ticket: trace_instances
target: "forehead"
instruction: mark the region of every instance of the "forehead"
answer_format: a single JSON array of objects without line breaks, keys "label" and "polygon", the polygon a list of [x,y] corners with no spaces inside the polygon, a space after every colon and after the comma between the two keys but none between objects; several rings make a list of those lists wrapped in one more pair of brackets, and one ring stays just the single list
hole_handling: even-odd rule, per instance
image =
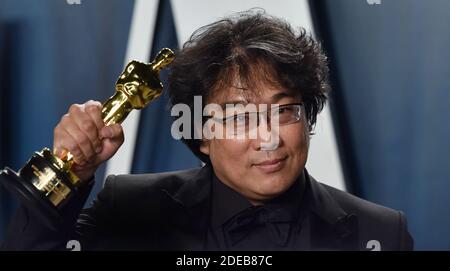
[{"label": "forehead", "polygon": [[265,63],[257,62],[256,63],[247,65],[245,68],[234,66],[224,70],[220,75],[215,86],[208,97],[208,103],[216,103],[220,104],[231,103],[274,103],[283,98],[298,98],[300,94],[287,88],[280,82],[274,68]]},{"label": "forehead", "polygon": [[284,99],[292,99],[296,98],[294,94],[279,86],[273,86],[263,85],[256,89],[243,88],[239,86],[230,86],[226,88],[216,90],[215,95],[210,98],[208,102],[212,103],[223,104],[247,104],[252,103],[256,104],[265,103],[276,103]]}]

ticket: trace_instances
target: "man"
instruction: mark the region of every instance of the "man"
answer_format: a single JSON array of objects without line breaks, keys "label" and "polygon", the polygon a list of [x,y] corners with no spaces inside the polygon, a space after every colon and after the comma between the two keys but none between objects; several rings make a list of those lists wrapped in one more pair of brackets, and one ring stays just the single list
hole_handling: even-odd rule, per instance
[{"label": "man", "polygon": [[[181,49],[171,67],[168,89],[172,105],[185,104],[195,112],[195,96],[200,96],[208,104],[216,104],[223,108],[236,104],[257,106],[257,111],[237,109],[220,114],[206,110],[208,114],[199,125],[194,122],[192,134],[182,139],[205,164],[202,168],[183,171],[154,174],[109,176],[104,187],[91,207],[81,210],[92,186],[94,173],[98,166],[112,156],[124,141],[121,125],[105,127],[101,119],[101,103],[91,101],[81,105],[73,105],[54,130],[54,149],[61,156],[66,149],[75,156],[74,171],[85,183],[79,196],[66,208],[64,225],[54,231],[41,224],[23,207],[17,212],[4,245],[5,249],[64,249],[68,240],[78,240],[83,249],[216,250],[410,250],[414,245],[407,229],[405,216],[401,213],[363,200],[320,183],[313,179],[305,169],[310,137],[317,115],[323,107],[328,89],[328,71],[326,59],[319,44],[303,32],[295,33],[288,23],[260,12],[252,11],[235,15],[199,29]],[[223,136],[207,136],[209,130],[198,127],[210,127],[210,132],[221,130]],[[249,135],[257,128],[256,138]],[[260,110],[262,105],[267,105],[265,110]]]}]

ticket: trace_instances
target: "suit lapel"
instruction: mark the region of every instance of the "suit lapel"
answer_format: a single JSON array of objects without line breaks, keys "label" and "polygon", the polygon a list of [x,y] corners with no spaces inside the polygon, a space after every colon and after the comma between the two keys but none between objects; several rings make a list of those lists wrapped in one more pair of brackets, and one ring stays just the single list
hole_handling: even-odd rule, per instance
[{"label": "suit lapel", "polygon": [[185,183],[176,192],[170,192],[166,190],[162,190],[163,196],[162,201],[164,212],[161,216],[164,222],[160,225],[159,246],[164,250],[203,250],[205,245],[210,207],[210,196],[212,169],[209,165],[205,165],[198,173],[195,177]]},{"label": "suit lapel", "polygon": [[348,213],[335,201],[325,187],[312,178],[305,170],[306,182],[309,187],[307,195],[307,202],[310,212],[308,219],[308,228],[310,244],[310,250],[358,250],[358,238],[357,225],[358,223],[356,215]]},{"label": "suit lapel", "polygon": [[[165,212],[160,214],[161,222],[159,226],[160,230],[158,248],[162,250],[204,250],[207,233],[210,205],[212,169],[210,165],[206,165],[190,180],[185,183],[177,190],[173,192],[162,190],[161,203]],[[306,193],[304,202],[307,206],[308,212],[305,222],[307,229],[302,231],[306,233],[309,245],[303,247],[308,250],[358,250],[358,244],[357,219],[356,215],[345,212],[333,198],[323,185],[314,180],[305,170]]]}]

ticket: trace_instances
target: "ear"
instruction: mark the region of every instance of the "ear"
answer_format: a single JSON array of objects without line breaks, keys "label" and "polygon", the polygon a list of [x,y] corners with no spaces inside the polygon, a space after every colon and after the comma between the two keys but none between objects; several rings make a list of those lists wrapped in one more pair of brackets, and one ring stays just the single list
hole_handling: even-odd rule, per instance
[{"label": "ear", "polygon": [[201,142],[199,150],[204,154],[209,156],[210,152],[210,140],[202,140],[202,142]]}]

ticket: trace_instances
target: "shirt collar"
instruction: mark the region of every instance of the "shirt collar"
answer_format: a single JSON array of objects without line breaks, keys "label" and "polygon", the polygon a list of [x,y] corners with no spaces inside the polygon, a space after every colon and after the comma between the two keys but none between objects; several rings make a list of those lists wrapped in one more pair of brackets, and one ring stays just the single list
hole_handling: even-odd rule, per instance
[{"label": "shirt collar", "polygon": [[[211,215],[211,224],[214,228],[221,226],[234,216],[239,213],[253,206],[246,198],[225,184],[213,173],[212,184]],[[298,217],[300,209],[300,205],[305,188],[305,178],[303,172],[301,175],[287,191],[281,195],[265,203],[264,206],[269,209],[282,208],[287,208],[294,218]]]}]

